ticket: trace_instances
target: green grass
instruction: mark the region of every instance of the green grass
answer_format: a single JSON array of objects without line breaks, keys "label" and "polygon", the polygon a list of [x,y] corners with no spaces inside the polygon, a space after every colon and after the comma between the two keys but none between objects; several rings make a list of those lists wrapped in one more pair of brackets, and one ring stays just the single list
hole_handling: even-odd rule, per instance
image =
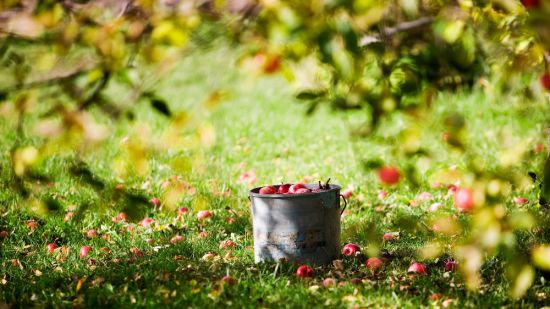
[{"label": "green grass", "polygon": [[[192,111],[192,121],[215,126],[216,143],[209,148],[158,150],[149,153],[150,171],[144,178],[134,175],[124,179],[125,188],[163,199],[162,183],[174,174],[197,190],[194,194],[182,194],[177,205],[191,208],[191,213],[178,221],[174,210],[148,208],[140,215],[154,218],[153,228],[143,228],[134,223],[114,223],[110,219],[126,206],[115,200],[100,198],[94,190],[69,174],[67,162],[79,155],[96,175],[111,186],[122,181],[113,171],[113,161],[123,153],[118,146],[125,137],[148,146],[153,145],[168,126],[167,121],[143,103],[134,109],[138,122],[149,126],[151,134],[142,140],[131,134],[133,124],[125,120],[119,122],[102,146],[85,148],[78,155],[71,151],[43,161],[36,169],[51,178],[54,185],[34,192],[38,196],[50,196],[65,208],[44,218],[29,212],[24,201],[12,192],[9,168],[10,149],[16,138],[13,119],[4,118],[0,121],[1,145],[0,230],[8,230],[9,236],[0,240],[0,302],[16,307],[45,306],[127,306],[220,307],[301,307],[323,306],[397,307],[441,306],[444,299],[452,299],[452,305],[458,307],[541,307],[545,302],[540,293],[550,293],[540,273],[525,297],[518,300],[509,299],[507,280],[500,260],[492,258],[482,267],[483,283],[478,291],[466,291],[460,273],[443,273],[442,259],[425,260],[429,268],[429,276],[410,278],[405,271],[415,257],[415,251],[434,235],[424,229],[407,230],[400,220],[404,217],[419,223],[430,217],[429,206],[439,201],[443,213],[455,213],[446,190],[431,188],[435,173],[452,165],[465,167],[464,154],[449,150],[441,140],[442,120],[449,111],[458,111],[466,115],[469,155],[480,155],[482,165],[490,169],[501,155],[498,151],[504,138],[512,144],[525,141],[525,148],[537,143],[549,110],[543,103],[526,103],[518,96],[489,96],[480,89],[438,95],[432,123],[419,123],[421,145],[434,154],[428,161],[396,157],[390,152],[394,134],[403,128],[403,120],[409,115],[398,115],[383,125],[377,139],[357,139],[349,133],[364,121],[362,112],[342,114],[323,107],[311,117],[304,116],[307,107],[294,99],[292,90],[279,75],[252,80],[234,67],[237,52],[224,46],[208,52],[189,56],[155,87],[175,111]],[[330,266],[316,268],[316,278],[306,281],[295,278],[296,265],[254,264],[251,220],[247,192],[252,186],[238,182],[239,174],[254,169],[257,179],[255,186],[283,181],[294,182],[308,176],[312,182],[332,177],[332,183],[355,187],[348,212],[342,219],[342,242],[353,242],[370,249],[384,232],[400,231],[400,239],[380,244],[387,262],[380,274],[373,274],[364,267],[365,257],[344,259],[344,270],[339,271]],[[376,195],[382,189],[374,173],[363,169],[362,161],[380,159],[400,167],[426,163],[419,188],[405,183],[387,190],[390,196],[380,201]],[[69,205],[81,206],[92,205],[82,220],[62,220]],[[202,109],[202,104],[212,90],[224,91],[225,98],[214,110]],[[540,167],[545,154],[529,154],[525,163],[526,172]],[[433,200],[411,207],[408,203],[424,190],[433,193]],[[201,223],[194,214],[201,208],[213,209],[214,217]],[[78,257],[79,247],[92,245],[91,263]],[[333,288],[320,288],[322,278],[333,277],[343,285]],[[46,254],[46,244],[54,242],[70,251]],[[109,241],[102,238],[87,239],[84,234],[93,227],[101,235],[109,235]],[[219,241],[232,238],[237,244],[234,249],[219,249]],[[524,209],[536,209],[536,191],[522,193],[532,201]],[[177,169],[171,164],[175,159],[194,163],[193,167]],[[228,273],[237,279],[236,285],[222,285],[220,279]],[[168,241],[176,234],[183,235],[184,241],[174,245]],[[208,251],[218,255],[212,262],[201,259]],[[23,144],[39,145],[41,139],[24,139]],[[32,232],[25,223],[35,219],[38,225]],[[25,127],[29,133],[36,120],[30,118]],[[351,278],[363,278],[363,284],[351,285]],[[429,299],[434,292],[444,296],[438,301]],[[131,254],[132,247],[140,249],[145,256]],[[120,96],[118,88],[112,87],[111,96]],[[525,241],[539,241],[530,232]],[[205,239],[197,236],[202,230],[209,234]],[[516,211],[511,202],[506,207],[511,212]],[[105,124],[111,120],[97,116]],[[236,220],[231,224],[225,220],[230,217]]]}]

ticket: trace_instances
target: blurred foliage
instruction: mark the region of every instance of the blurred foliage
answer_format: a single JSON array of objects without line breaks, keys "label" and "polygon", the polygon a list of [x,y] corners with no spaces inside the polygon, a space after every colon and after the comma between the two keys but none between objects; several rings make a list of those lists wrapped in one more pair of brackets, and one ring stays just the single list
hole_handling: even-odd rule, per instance
[{"label": "blurred foliage", "polygon": [[[297,98],[308,101],[310,114],[322,103],[341,110],[365,109],[368,116],[358,135],[372,137],[383,136],[394,150],[395,162],[404,157],[429,158],[431,154],[415,142],[423,132],[417,125],[430,117],[435,91],[468,87],[483,87],[489,92],[526,91],[526,101],[541,100],[543,88],[516,82],[521,74],[544,71],[546,51],[550,46],[550,2],[529,0],[527,5],[513,0],[485,1],[400,0],[388,1],[359,0],[293,1],[265,0],[258,2],[242,1],[12,1],[0,2],[0,62],[2,73],[1,102],[10,106],[3,111],[17,123],[14,129],[19,138],[11,151],[13,181],[9,183],[37,213],[54,211],[60,207],[47,198],[41,199],[32,183],[52,181],[45,175],[37,174],[33,167],[49,156],[70,150],[66,158],[74,163],[69,172],[79,181],[97,192],[99,204],[121,198],[127,201],[127,211],[147,202],[146,197],[96,177],[82,159],[82,155],[104,141],[112,127],[99,120],[97,113],[113,119],[133,119],[132,106],[145,102],[171,123],[161,139],[152,138],[145,124],[136,123],[133,134],[120,145],[120,157],[113,163],[113,170],[121,181],[130,174],[145,177],[149,170],[149,159],[155,151],[170,148],[189,150],[212,144],[215,137],[212,127],[201,122],[189,111],[173,111],[167,101],[153,91],[154,84],[185,52],[192,40],[208,45],[208,36],[218,31],[207,26],[210,20],[221,20],[234,40],[245,44],[247,55],[241,63],[262,73],[280,72],[297,85]],[[533,183],[524,168],[525,148],[503,137],[503,144],[510,146],[502,152],[499,169],[487,170],[476,155],[469,151],[464,132],[467,128],[464,116],[457,112],[448,115],[445,122],[448,146],[464,154],[465,169],[443,170],[437,180],[439,186],[459,185],[473,190],[474,208],[457,221],[442,212],[432,220],[441,227],[441,237],[419,252],[422,257],[436,257],[445,243],[456,256],[468,287],[475,290],[480,284],[479,270],[490,257],[501,254],[508,260],[512,297],[521,297],[535,279],[534,266],[547,270],[549,264],[548,245],[535,245],[527,250],[518,250],[518,233],[522,230],[549,226],[548,216],[537,213],[508,213],[503,206],[509,200],[511,191],[520,192],[541,187],[541,214],[546,210],[550,192],[548,182],[537,180]],[[384,120],[395,115],[404,115],[406,124],[389,139],[384,131]],[[420,172],[418,166],[400,166],[412,188],[418,185]],[[184,173],[201,160],[191,155],[173,164]],[[23,123],[30,116],[39,118],[36,132],[24,132]],[[105,90],[114,83],[125,88],[117,98],[110,97]],[[384,164],[379,158],[368,158],[364,164],[368,171]],[[208,109],[220,100],[220,94],[213,93],[205,104]],[[403,224],[412,229],[420,228],[414,218],[404,218]],[[33,146],[22,142],[29,134],[40,139]],[[548,166],[536,175],[549,180],[550,170]],[[174,188],[173,196],[186,188]]]}]

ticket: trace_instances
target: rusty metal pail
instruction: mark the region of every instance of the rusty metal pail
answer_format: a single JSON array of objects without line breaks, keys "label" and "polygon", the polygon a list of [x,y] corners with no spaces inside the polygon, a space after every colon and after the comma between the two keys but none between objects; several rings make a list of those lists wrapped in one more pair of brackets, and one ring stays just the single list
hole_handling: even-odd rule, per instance
[{"label": "rusty metal pail", "polygon": [[[256,263],[285,259],[290,262],[299,262],[310,263],[319,265],[326,264],[337,258],[340,250],[340,216],[347,205],[347,201],[340,193],[341,186],[336,185],[330,185],[330,190],[299,194],[259,194],[260,187],[250,190],[249,195],[252,205],[252,211],[255,259]],[[318,188],[315,184],[307,184],[307,188],[311,189]],[[340,209],[340,196],[344,201],[344,207]]]}]

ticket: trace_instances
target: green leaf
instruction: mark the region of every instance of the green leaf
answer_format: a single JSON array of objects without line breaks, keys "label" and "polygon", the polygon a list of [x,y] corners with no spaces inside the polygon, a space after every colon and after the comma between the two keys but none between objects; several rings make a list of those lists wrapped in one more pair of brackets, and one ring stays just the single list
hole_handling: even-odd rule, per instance
[{"label": "green leaf", "polygon": [[60,203],[56,200],[49,196],[44,198],[42,200],[48,211],[57,211],[61,209],[62,208]]},{"label": "green leaf", "polygon": [[364,169],[368,170],[377,169],[383,166],[384,164],[384,162],[382,160],[378,159],[370,159],[372,160],[367,160],[362,162],[362,165]]},{"label": "green leaf", "polygon": [[167,104],[164,100],[156,98],[155,99],[151,99],[151,101],[152,107],[162,114],[168,117],[170,117],[172,114]]},{"label": "green leaf", "polygon": [[547,201],[550,200],[550,156],[546,159],[543,171],[543,178],[541,190],[541,194]]},{"label": "green leaf", "polygon": [[141,96],[150,100],[151,106],[160,113],[168,117],[171,117],[172,113],[168,105],[165,100],[157,96],[155,93],[151,92],[144,92]]},{"label": "green leaf", "polygon": [[306,109],[306,114],[307,116],[311,116],[314,113],[318,106],[320,102],[318,101],[312,101],[309,106],[307,110]]},{"label": "green leaf", "polygon": [[301,91],[296,94],[296,98],[302,100],[311,100],[319,98],[325,96],[327,92],[325,91],[327,90],[303,90],[305,91]]}]

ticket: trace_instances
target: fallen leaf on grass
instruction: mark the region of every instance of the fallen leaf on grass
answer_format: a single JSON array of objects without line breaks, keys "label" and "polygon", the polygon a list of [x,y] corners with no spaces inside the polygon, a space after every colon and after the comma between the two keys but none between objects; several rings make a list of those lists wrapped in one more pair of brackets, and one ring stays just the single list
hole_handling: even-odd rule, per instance
[{"label": "fallen leaf on grass", "polygon": [[79,292],[83,285],[87,279],[87,277],[84,277],[82,278],[77,281],[76,288],[76,292]]},{"label": "fallen leaf on grass", "polygon": [[334,269],[337,270],[344,270],[344,268],[343,261],[341,260],[334,260],[333,263]]}]

